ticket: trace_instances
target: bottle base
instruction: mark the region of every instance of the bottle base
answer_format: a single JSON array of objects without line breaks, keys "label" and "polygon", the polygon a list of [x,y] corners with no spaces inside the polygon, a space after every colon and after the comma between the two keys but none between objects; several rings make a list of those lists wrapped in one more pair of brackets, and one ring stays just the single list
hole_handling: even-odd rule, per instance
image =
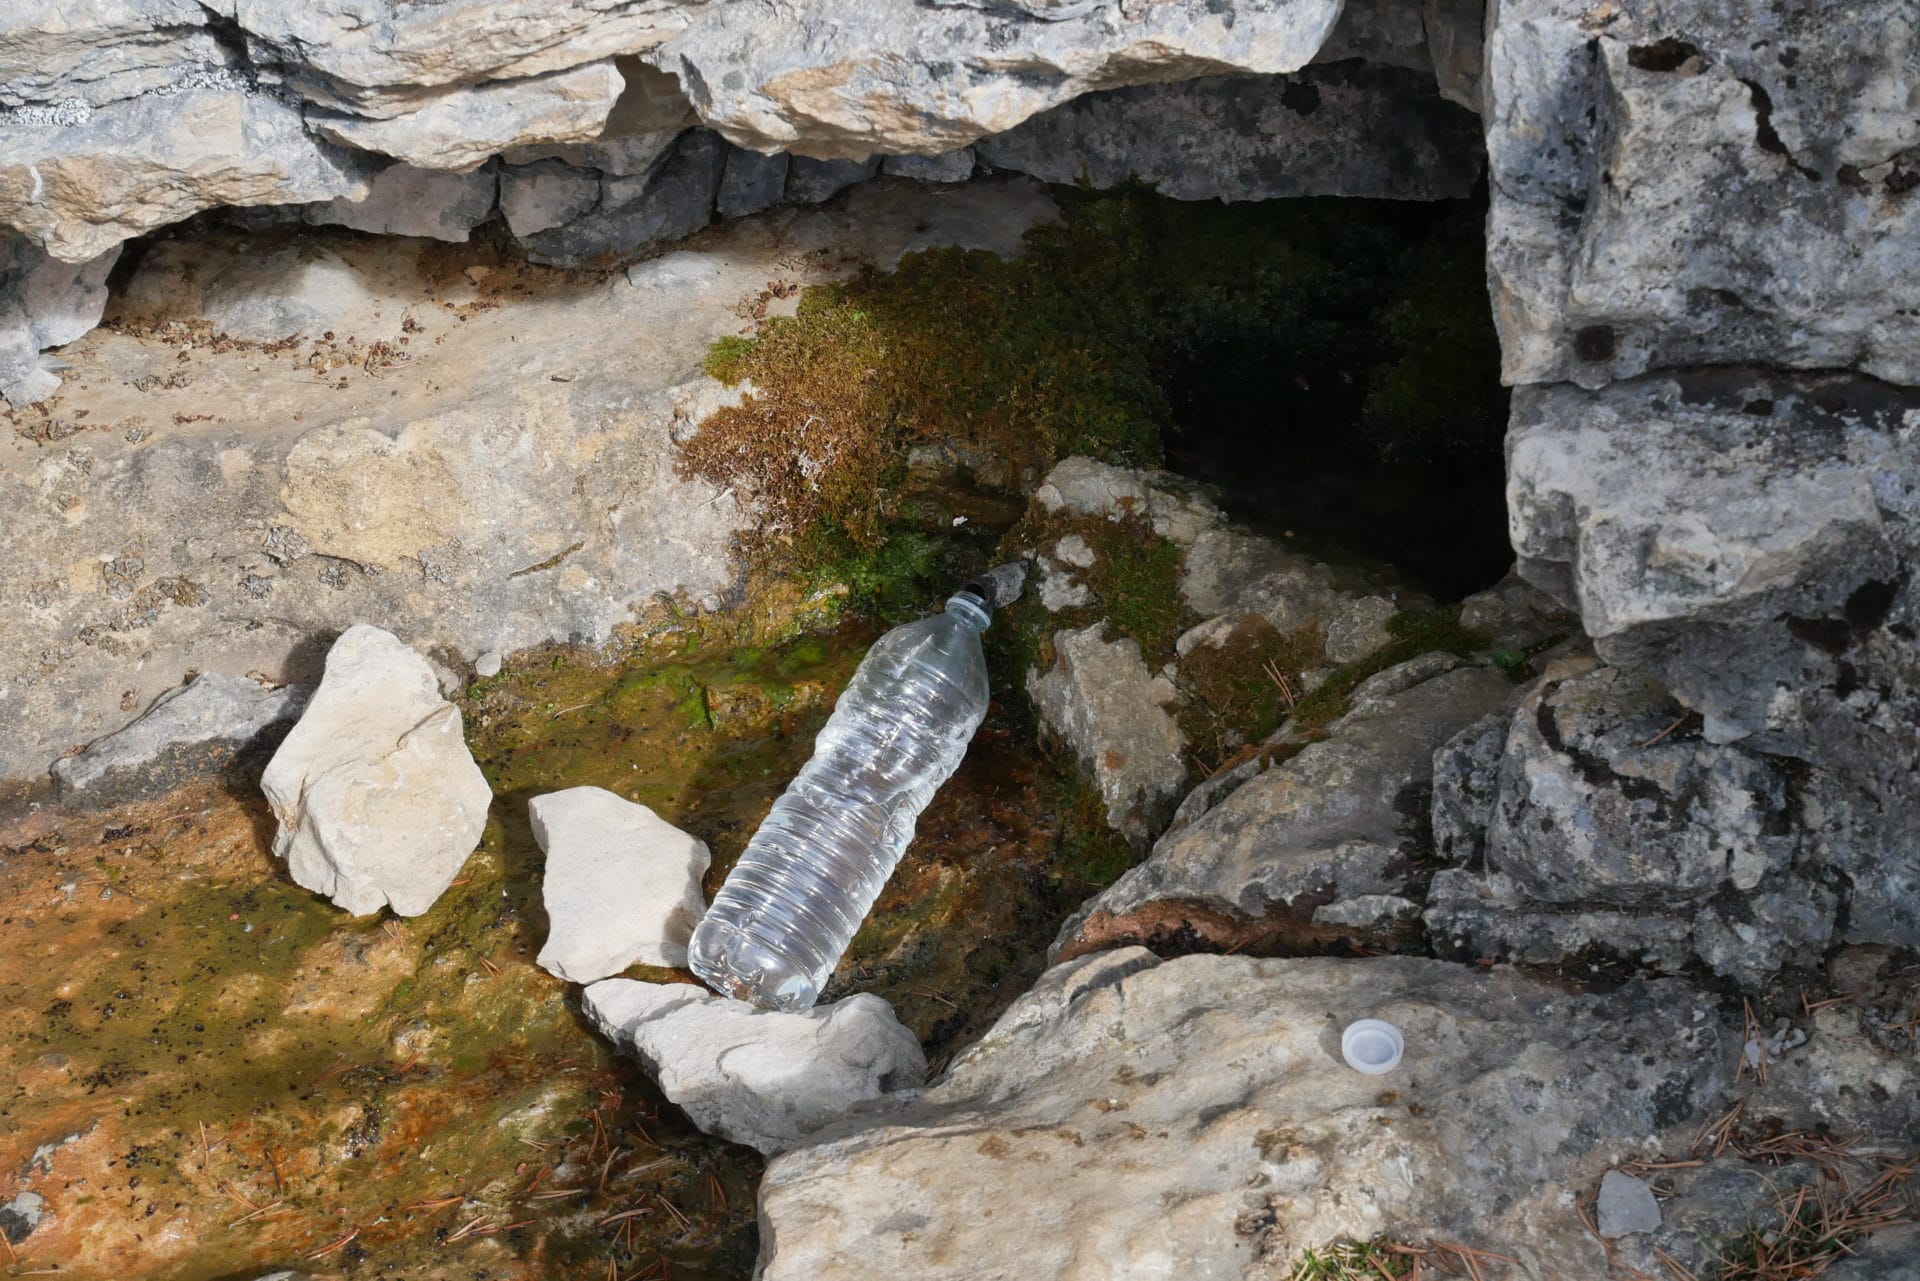
[{"label": "bottle base", "polygon": [[816,1004],[820,990],[811,973],[777,950],[735,926],[701,924],[689,947],[689,966],[699,978],[717,993],[765,1008],[786,1012],[803,1012]]}]

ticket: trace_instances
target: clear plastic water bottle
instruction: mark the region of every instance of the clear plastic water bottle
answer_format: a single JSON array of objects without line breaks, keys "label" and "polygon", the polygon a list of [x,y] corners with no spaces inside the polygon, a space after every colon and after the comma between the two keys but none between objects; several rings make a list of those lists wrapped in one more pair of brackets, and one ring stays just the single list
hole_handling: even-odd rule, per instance
[{"label": "clear plastic water bottle", "polygon": [[918,815],[957,766],[988,708],[989,684],[981,640],[994,608],[1017,595],[1024,571],[1013,565],[997,570],[950,597],[943,612],[896,628],[881,637],[864,658],[815,742],[814,754],[765,818],[693,934],[689,949],[690,968],[715,991],[771,1008],[796,1012],[810,1008],[913,837]]}]

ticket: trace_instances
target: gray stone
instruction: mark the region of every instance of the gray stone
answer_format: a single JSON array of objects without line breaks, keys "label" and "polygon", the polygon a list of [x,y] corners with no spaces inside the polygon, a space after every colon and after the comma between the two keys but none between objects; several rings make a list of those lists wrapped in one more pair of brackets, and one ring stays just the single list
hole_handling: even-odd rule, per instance
[{"label": "gray stone", "polygon": [[218,673],[202,673],[185,685],[163,694],[133,723],[90,744],[83,753],[56,761],[52,770],[58,794],[68,804],[102,806],[163,792],[189,777],[220,768],[237,753],[274,740],[273,730],[297,718],[312,693],[312,686],[292,685],[276,688]]},{"label": "gray stone", "polygon": [[1670,696],[1653,681],[1600,666],[1580,674],[1552,671],[1529,692],[1514,715],[1487,841],[1488,865],[1512,878],[1530,897],[1545,903],[1607,905],[1669,911],[1703,903],[1725,887],[1749,892],[1793,863],[1797,842],[1789,816],[1787,781],[1773,761],[1737,747],[1709,744],[1673,726],[1678,714]]},{"label": "gray stone", "polygon": [[1658,1230],[1662,1222],[1660,1209],[1652,1188],[1641,1180],[1618,1170],[1609,1170],[1602,1178],[1595,1208],[1598,1232],[1609,1239]]},{"label": "gray stone", "polygon": [[1494,646],[1520,652],[1557,639],[1580,634],[1580,623],[1577,615],[1515,573],[1510,573],[1492,587],[1467,597],[1461,604],[1460,626],[1486,635]]},{"label": "gray stone", "polygon": [[1168,473],[1119,467],[1082,456],[1072,456],[1056,464],[1033,494],[1033,500],[1043,512],[1097,517],[1115,521],[1135,518],[1147,521],[1155,533],[1185,547],[1191,547],[1203,533],[1225,523],[1225,515],[1197,483]]},{"label": "gray stone", "polygon": [[83,8],[65,0],[13,0],[0,11],[0,107],[35,109],[63,103],[92,107],[171,86],[187,71],[225,64],[229,57],[209,26],[209,12],[194,0],[91,0]]},{"label": "gray stone", "polygon": [[500,172],[500,210],[512,234],[521,239],[567,224],[591,211],[600,201],[601,175],[558,160],[542,160],[534,163],[504,166]]},{"label": "gray stone", "polygon": [[1042,727],[1071,753],[1102,795],[1109,825],[1138,849],[1147,846],[1168,817],[1187,775],[1183,736],[1173,713],[1181,698],[1167,677],[1149,672],[1137,642],[1130,638],[1108,640],[1104,621],[1079,630],[1054,634],[1055,661],[1046,671],[1030,670],[1026,685]]},{"label": "gray stone", "polygon": [[880,157],[876,156],[852,160],[819,160],[797,155],[791,158],[785,190],[785,199],[791,203],[807,204],[822,202],[844,190],[870,178],[879,171]]},{"label": "gray stone", "polygon": [[1436,955],[1459,960],[1503,960],[1522,965],[1557,966],[1576,961],[1595,965],[1620,960],[1638,968],[1667,972],[1682,970],[1693,957],[1691,924],[1687,920],[1661,914],[1609,908],[1565,907],[1531,901],[1511,879],[1497,872],[1449,868],[1436,872],[1429,887],[1424,920]]},{"label": "gray stone", "polygon": [[629,261],[656,245],[686,236],[708,224],[713,215],[715,194],[729,148],[715,135],[703,130],[690,130],[681,137],[674,150],[645,175],[630,177],[602,177],[600,201],[595,209],[569,222],[523,238],[530,261],[561,266],[608,266]]},{"label": "gray stone", "polygon": [[[684,126],[676,125],[662,131],[614,137],[603,134],[591,142],[534,144],[506,148],[501,154],[502,163],[510,166],[533,165],[546,160],[560,161],[574,168],[617,176],[631,176],[645,173],[670,151],[684,130]],[[613,128],[610,117],[608,131]]]},{"label": "gray stone", "polygon": [[535,962],[553,974],[573,982],[590,983],[618,973],[631,965],[685,966],[688,941],[705,908],[700,882],[711,861],[707,845],[661,819],[653,810],[598,787],[579,787],[535,797],[528,806],[534,835],[545,857],[541,883],[549,935]]},{"label": "gray stone", "polygon": [[951,183],[964,182],[974,174],[976,158],[973,148],[960,148],[935,155],[895,155],[885,157],[881,164],[882,173],[928,183]]},{"label": "gray stone", "polygon": [[1512,714],[1504,711],[1491,713],[1460,731],[1433,753],[1431,826],[1434,857],[1442,861],[1478,869],[1484,857],[1486,832],[1491,823]]},{"label": "gray stone", "polygon": [[1424,0],[1423,23],[1430,57],[1439,91],[1447,100],[1484,115],[1484,72],[1485,18],[1490,6],[1485,0]]},{"label": "gray stone", "polygon": [[45,1215],[45,1199],[38,1193],[31,1191],[21,1191],[4,1205],[0,1205],[0,1232],[11,1245],[22,1242],[38,1228]]},{"label": "gray stone", "polygon": [[716,199],[717,211],[723,217],[739,217],[761,212],[780,203],[784,197],[791,158],[785,152],[769,155],[742,148],[732,148],[728,153]]},{"label": "gray stone", "polygon": [[268,764],[261,784],[278,825],[274,848],[296,882],[359,916],[390,906],[400,916],[424,914],[457,874],[480,839],[493,793],[464,743],[460,710],[441,696],[436,677],[425,659],[385,630],[363,624],[347,629],[329,651],[324,674],[300,719]]},{"label": "gray stone", "polygon": [[123,302],[125,312],[155,317],[192,315],[208,322],[216,333],[252,342],[271,343],[299,336],[317,340],[328,333],[369,341],[400,336],[401,318],[396,308],[390,316],[378,295],[380,285],[351,260],[334,250],[298,245],[232,258],[189,284],[169,277],[165,267],[191,260],[197,254],[192,243],[176,241],[157,248],[151,270],[142,274]]},{"label": "gray stone", "polygon": [[1275,77],[1213,77],[1089,93],[976,144],[981,161],[996,168],[1025,172],[1049,182],[1109,188],[1137,179],[1178,200],[1251,200],[1305,196],[1340,196],[1425,200],[1464,198],[1478,182],[1482,162],[1478,123],[1472,114],[1440,99],[1430,75],[1370,64],[1342,63]]},{"label": "gray stone", "polygon": [[482,679],[490,678],[496,675],[501,671],[503,664],[502,656],[496,651],[486,651],[477,657],[474,662],[474,671],[476,676]]},{"label": "gray stone", "polygon": [[533,77],[645,49],[685,24],[686,11],[678,7],[626,2],[555,6],[528,0],[456,0],[428,5],[383,4],[373,22],[363,0],[314,0],[294,6],[275,0],[222,0],[222,9],[244,31],[249,55],[256,64],[280,66],[291,88],[311,102],[374,117],[398,114],[437,88]]},{"label": "gray stone", "polygon": [[654,1076],[663,1094],[703,1131],[772,1154],[796,1146],[821,1129],[858,1114],[859,1105],[893,1091],[918,1089],[925,1080],[925,1058],[914,1036],[898,1023],[886,1001],[865,992],[801,1013],[762,1010],[691,985],[607,979],[586,988],[581,1007],[600,1032]]},{"label": "gray stone", "polygon": [[1909,0],[1863,0],[1834,15],[1787,0],[1619,5],[1598,21],[1589,0],[1501,0],[1488,30],[1489,264],[1507,379],[1515,384],[1572,380],[1588,386],[1662,367],[1749,362],[1804,369],[1857,368],[1896,383],[1920,382],[1920,200],[1912,190],[1920,165],[1920,124],[1911,110],[1888,108],[1920,93]]},{"label": "gray stone", "polygon": [[447,88],[416,104],[403,114],[374,118],[310,107],[305,114],[309,128],[331,141],[363,150],[383,153],[423,168],[465,171],[476,167],[503,149],[537,143],[576,142],[598,138],[625,83],[610,58],[526,78]]},{"label": "gray stone", "polygon": [[1426,799],[1435,750],[1463,727],[1511,703],[1514,692],[1506,680],[1488,669],[1463,667],[1448,655],[1436,663],[1413,660],[1404,686],[1393,669],[1379,675],[1388,678],[1317,741],[1250,779],[1188,824],[1158,841],[1150,857],[1082,907],[1063,927],[1050,955],[1063,958],[1118,944],[1189,945],[1196,939],[1213,948],[1280,946],[1295,952],[1354,940],[1376,947],[1408,942],[1403,927],[1417,917],[1426,840]]},{"label": "gray stone", "polygon": [[397,162],[373,177],[368,195],[357,201],[342,199],[307,207],[305,221],[317,225],[339,225],[376,234],[416,236],[458,243],[465,242],[474,228],[494,214],[499,177],[491,165],[462,174],[423,169]]},{"label": "gray stone", "polygon": [[196,88],[109,104],[72,124],[0,129],[0,223],[18,228],[57,258],[75,263],[97,258],[125,240],[215,206],[303,203],[364,196],[376,165],[308,134],[299,110],[270,95],[234,88]]},{"label": "gray stone", "polygon": [[1398,586],[1384,573],[1347,567],[1336,567],[1288,550],[1270,540],[1224,525],[1200,534],[1189,546],[1181,583],[1182,596],[1197,613],[1210,616],[1228,613],[1259,615],[1284,635],[1316,627],[1328,659],[1337,664],[1367,657],[1392,639],[1386,624],[1396,613],[1428,603],[1425,599]]},{"label": "gray stone", "polygon": [[[1054,967],[924,1094],[901,1096],[771,1162],[761,1186],[761,1274],[766,1281],[1076,1275],[1264,1278],[1287,1275],[1302,1251],[1344,1238],[1447,1239],[1514,1257],[1514,1276],[1588,1278],[1608,1271],[1603,1246],[1583,1227],[1572,1192],[1632,1155],[1686,1142],[1727,1095],[1734,1045],[1712,1006],[1678,981],[1628,985],[1605,996],[1577,995],[1519,975],[1406,958],[1269,960],[1199,954],[1161,962],[1142,949],[1118,949]],[[1406,1062],[1386,1079],[1354,1074],[1339,1061],[1339,1028],[1362,1015],[1389,1018],[1406,1035]]]},{"label": "gray stone", "polygon": [[1788,376],[1733,369],[1646,378],[1592,393],[1564,387],[1518,392],[1508,446],[1510,519],[1524,575],[1580,611],[1584,628],[1608,661],[1649,672],[1703,718],[1704,736],[1805,761],[1797,822],[1819,863],[1839,870],[1849,884],[1848,938],[1861,942],[1920,942],[1920,861],[1910,855],[1920,837],[1919,749],[1910,728],[1920,717],[1919,591],[1912,567],[1920,557],[1920,393],[1842,376]]},{"label": "gray stone", "polygon": [[49,397],[62,383],[40,353],[78,339],[97,324],[107,303],[106,278],[120,255],[117,246],[86,262],[70,263],[52,257],[20,236],[0,231],[0,398],[19,406]]},{"label": "gray stone", "polygon": [[712,6],[690,15],[687,29],[642,57],[678,74],[701,117],[735,144],[765,151],[793,150],[824,158],[862,157],[874,152],[936,154],[967,145],[1092,90],[1175,79],[1197,71],[1273,73],[1296,71],[1317,53],[1342,9],[1339,0],[1171,0],[1124,14],[1105,4],[1053,6],[1042,16],[1029,7],[946,7],[862,4],[857,0],[811,0],[802,4],[755,7],[748,22],[731,6]]}]

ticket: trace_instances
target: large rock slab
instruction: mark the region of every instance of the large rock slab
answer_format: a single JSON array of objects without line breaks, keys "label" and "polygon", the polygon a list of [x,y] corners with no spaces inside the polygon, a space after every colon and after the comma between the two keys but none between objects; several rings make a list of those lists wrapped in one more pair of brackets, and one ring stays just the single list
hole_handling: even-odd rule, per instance
[{"label": "large rock slab", "polygon": [[1363,63],[1309,67],[1291,76],[1203,78],[1090,93],[979,141],[978,156],[993,167],[1022,171],[1048,182],[1107,188],[1138,180],[1176,199],[1256,200],[1300,196],[1339,196],[1423,200],[1464,198],[1479,179],[1482,161],[1478,122],[1471,113],[1442,101],[1429,75]]},{"label": "large rock slab", "polygon": [[1186,777],[1185,742],[1174,713],[1181,696],[1166,676],[1148,671],[1138,643],[1130,638],[1109,639],[1104,622],[1054,635],[1055,662],[1046,671],[1029,671],[1027,688],[1042,726],[1072,754],[1101,794],[1109,825],[1136,847],[1145,847],[1170,812]]},{"label": "large rock slab", "polygon": [[861,1105],[890,1091],[916,1089],[925,1081],[925,1059],[917,1041],[879,997],[863,993],[801,1013],[763,1010],[692,985],[647,983],[609,978],[586,988],[581,1005],[596,1027],[623,1052],[639,1060],[669,1098],[702,1130],[769,1154],[789,1149],[824,1127],[846,1120]]},{"label": "large rock slab", "polygon": [[30,128],[0,128],[0,222],[19,229],[57,258],[76,263],[99,257],[125,240],[215,206],[303,203],[364,196],[377,165],[309,134],[298,108],[243,81],[215,79],[210,85],[132,99],[78,114],[74,119]]},{"label": "large rock slab", "polygon": [[686,30],[643,57],[677,74],[702,119],[737,145],[767,152],[787,150],[821,158],[861,159],[876,151],[933,154],[970,144],[1089,91],[1224,72],[1281,73],[1300,69],[1319,51],[1341,10],[1340,0],[1172,0],[1131,11],[1099,3],[988,4],[970,0],[934,5],[868,5],[856,0],[812,0],[798,5],[717,5],[693,16]]},{"label": "large rock slab", "polygon": [[1523,574],[1575,609],[1604,659],[1649,674],[1702,717],[1704,738],[1797,759],[1803,772],[1795,814],[1814,863],[1839,870],[1853,889],[1847,929],[1856,941],[1920,943],[1920,860],[1911,855],[1920,836],[1920,749],[1910,728],[1920,719],[1920,594],[1914,570],[1920,556],[1920,394],[1868,379],[1731,369],[1650,377],[1589,393],[1567,386],[1518,392],[1508,442],[1510,523]]},{"label": "large rock slab", "polygon": [[[1581,1225],[1575,1197],[1626,1156],[1690,1140],[1702,1114],[1723,1103],[1737,1043],[1714,1009],[1680,981],[1630,984],[1606,996],[1578,995],[1504,971],[1484,972],[1422,959],[1264,960],[1199,954],[1161,963],[1143,949],[1119,949],[1056,966],[926,1093],[891,1101],[771,1163],[761,1187],[761,1274],[767,1281],[1040,1276],[1268,1278],[1287,1275],[1301,1250],[1339,1239],[1458,1240],[1517,1259],[1516,1276],[1597,1277],[1608,1271],[1603,1246]],[[1355,1074],[1338,1057],[1341,1026],[1366,1015],[1394,1021],[1407,1040],[1404,1064],[1386,1078]]]},{"label": "large rock slab", "polygon": [[425,913],[456,875],[480,839],[493,793],[464,743],[460,710],[440,696],[437,676],[424,658],[383,629],[361,624],[348,629],[329,651],[324,675],[299,721],[269,762],[261,784],[279,826],[273,846],[296,882],[359,916],[389,907],[404,917]]},{"label": "large rock slab", "polygon": [[55,762],[52,771],[60,799],[69,804],[101,806],[163,791],[190,777],[222,766],[236,754],[272,737],[271,731],[297,718],[313,691],[307,684],[273,687],[217,673],[204,673],[160,697],[133,723],[90,744],[84,752]]},{"label": "large rock slab", "polygon": [[19,123],[44,123],[37,115],[63,109],[69,112],[175,86],[184,72],[225,65],[230,59],[211,26],[209,9],[193,0],[89,0],[81,5],[68,0],[13,0],[0,11],[0,106],[34,112],[36,118]]},{"label": "large rock slab", "polygon": [[545,857],[541,881],[543,902],[549,919],[548,937],[535,961],[546,970],[571,982],[592,983],[639,963],[660,966],[684,966],[688,941],[706,906],[700,883],[711,861],[707,844],[668,823],[649,808],[597,787],[580,787],[536,797],[528,804],[532,828]]},{"label": "large rock slab", "polygon": [[40,354],[46,349],[61,346],[82,337],[99,322],[107,302],[106,278],[120,255],[117,246],[92,259],[76,263],[59,260],[18,235],[0,232],[0,398],[20,406],[50,396],[62,383]]},{"label": "large rock slab", "polygon": [[521,239],[531,261],[562,266],[609,266],[632,260],[655,245],[681,238],[705,226],[713,217],[716,196],[729,148],[716,134],[703,130],[688,130],[673,149],[644,174],[629,177],[601,176],[598,200],[589,212]]},{"label": "large rock slab", "polygon": [[1063,927],[1050,955],[1060,959],[1129,942],[1164,948],[1283,948],[1295,953],[1355,941],[1371,947],[1401,945],[1417,934],[1425,886],[1420,867],[1428,853],[1427,804],[1434,751],[1465,726],[1513,702],[1512,684],[1491,669],[1464,666],[1450,656],[1433,655],[1384,671],[1356,691],[1353,708],[1323,738],[1254,777],[1156,844],[1150,857],[1088,902]]},{"label": "large rock slab", "polygon": [[512,147],[593,140],[600,135],[625,83],[610,59],[532,77],[448,90],[399,115],[380,119],[310,108],[305,115],[310,128],[328,140],[359,149],[383,153],[419,167],[463,171],[477,167],[493,155]]},{"label": "large rock slab", "polygon": [[1506,377],[1515,384],[1572,380],[1588,386],[1662,367],[1748,362],[1806,369],[1856,367],[1894,382],[1920,382],[1920,119],[1907,107],[1920,92],[1920,45],[1909,0],[1867,0],[1833,12],[1783,0],[1597,6],[1586,0],[1501,0],[1488,33],[1489,264]]}]

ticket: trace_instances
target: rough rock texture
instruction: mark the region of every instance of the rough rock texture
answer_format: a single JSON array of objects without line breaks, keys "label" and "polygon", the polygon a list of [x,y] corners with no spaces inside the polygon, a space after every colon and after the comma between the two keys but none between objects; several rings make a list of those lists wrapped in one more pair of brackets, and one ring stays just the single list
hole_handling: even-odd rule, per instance
[{"label": "rough rock texture", "polygon": [[1751,362],[1808,370],[1853,366],[1893,382],[1920,382],[1920,181],[1920,117],[1910,107],[1920,88],[1920,32],[1909,0],[1866,0],[1837,10],[1777,0],[1597,5],[1588,0],[1500,0],[1487,39],[1488,146],[1492,185],[1488,256],[1507,378],[1518,383],[1570,380],[1589,386],[1659,367]]},{"label": "rough rock texture", "polygon": [[1686,943],[1710,969],[1755,983],[1787,961],[1821,951],[1832,935],[1839,903],[1796,816],[1801,801],[1796,780],[1779,758],[1703,740],[1665,691],[1647,678],[1584,660],[1552,664],[1515,711],[1505,732],[1483,721],[1468,728],[1435,757],[1435,846],[1463,866],[1436,875],[1426,919],[1443,954],[1493,956],[1536,962],[1579,953],[1614,955],[1667,969],[1684,960]]},{"label": "rough rock texture", "polygon": [[685,966],[688,940],[705,907],[700,883],[711,861],[707,845],[660,818],[653,810],[598,787],[581,787],[535,797],[528,806],[533,832],[546,858],[541,877],[543,902],[548,916],[548,937],[536,960],[545,970],[570,981],[590,984],[634,965]]},{"label": "rough rock texture", "polygon": [[779,203],[784,196],[791,159],[785,152],[772,155],[736,148],[729,152],[716,198],[717,212],[724,217],[740,217],[764,211]]},{"label": "rough rock texture", "polygon": [[1595,1208],[1598,1231],[1603,1237],[1614,1238],[1657,1230],[1662,1222],[1660,1208],[1652,1189],[1646,1182],[1617,1170],[1607,1171],[1601,1182]]},{"label": "rough rock texture", "polygon": [[1100,3],[990,4],[969,0],[927,5],[868,6],[857,0],[818,0],[792,5],[746,0],[696,16],[687,29],[644,57],[676,73],[702,119],[737,145],[764,151],[791,150],[824,158],[861,159],[876,151],[933,154],[970,144],[1088,91],[1232,71],[1275,73],[1295,71],[1317,54],[1341,10],[1339,0],[1176,0],[1130,11]]},{"label": "rough rock texture", "polygon": [[1133,845],[1144,847],[1170,812],[1186,776],[1183,737],[1173,713],[1180,696],[1167,677],[1148,671],[1137,642],[1130,638],[1108,639],[1104,622],[1081,630],[1058,633],[1054,638],[1056,661],[1046,672],[1029,671],[1027,687],[1042,726],[1072,753],[1102,795],[1109,824]]},{"label": "rough rock texture", "polygon": [[771,1154],[796,1146],[818,1130],[846,1119],[860,1104],[891,1091],[918,1089],[925,1079],[926,1062],[915,1037],[898,1022],[886,1002],[865,992],[800,1014],[763,1010],[692,985],[608,979],[586,988],[581,1006],[600,1032],[654,1075],[663,1093],[702,1130]]},{"label": "rough rock texture", "polygon": [[1794,828],[1811,844],[1814,863],[1839,870],[1852,888],[1847,936],[1857,941],[1920,943],[1920,866],[1908,854],[1920,833],[1920,750],[1911,729],[1920,717],[1920,605],[1915,572],[1920,553],[1920,393],[1844,376],[1791,376],[1715,369],[1639,380],[1590,393],[1565,386],[1517,393],[1508,447],[1510,520],[1523,574],[1577,609],[1601,656],[1622,667],[1646,671],[1702,716],[1704,738],[1792,758],[1800,796]]},{"label": "rough rock texture", "polygon": [[522,238],[531,261],[566,266],[612,265],[632,259],[656,244],[683,237],[705,226],[713,216],[715,197],[728,149],[717,136],[705,130],[689,130],[670,153],[644,174],[629,177],[601,176],[598,202],[587,212],[559,226]]},{"label": "rough rock texture", "polygon": [[1312,67],[1286,77],[1213,77],[1090,93],[977,143],[979,157],[993,167],[1022,171],[1045,181],[1108,188],[1136,179],[1176,199],[1253,200],[1300,196],[1342,196],[1405,199],[1447,199],[1467,196],[1479,178],[1482,162],[1477,118],[1441,100],[1430,76],[1365,62]]},{"label": "rough rock texture", "polygon": [[132,724],[89,745],[83,753],[55,761],[52,771],[58,793],[65,803],[104,806],[138,795],[160,793],[188,777],[220,766],[236,754],[273,738],[272,730],[297,718],[313,691],[311,685],[265,686],[251,680],[205,672],[161,696]]},{"label": "rough rock texture", "polygon": [[0,504],[9,514],[0,596],[11,604],[10,645],[0,649],[0,778],[44,777],[52,759],[119,726],[189,672],[262,673],[277,683],[316,679],[326,640],[354,622],[372,618],[456,666],[485,651],[512,652],[549,640],[604,641],[663,597],[713,608],[736,580],[729,545],[750,517],[716,487],[674,474],[672,429],[684,405],[695,421],[720,386],[700,374],[710,343],[740,328],[735,304],[777,275],[808,285],[852,269],[848,253],[890,264],[903,251],[948,243],[1008,253],[1033,223],[1056,216],[1051,202],[1030,182],[974,183],[936,197],[909,184],[861,187],[842,211],[793,210],[770,222],[729,225],[700,246],[638,264],[629,275],[583,280],[500,266],[429,272],[451,252],[495,262],[485,251],[305,230],[320,263],[350,268],[360,320],[293,324],[307,336],[287,352],[198,340],[167,322],[198,323],[209,282],[259,276],[260,241],[232,234],[153,246],[128,298],[155,305],[124,329],[98,330],[66,353],[90,371],[84,401],[70,390],[46,401],[45,445],[16,438],[0,455]]},{"label": "rough rock texture", "polygon": [[360,200],[339,199],[311,206],[305,212],[306,221],[316,225],[339,225],[376,234],[418,236],[453,242],[465,242],[473,229],[494,214],[499,177],[489,166],[458,175],[397,162],[373,177],[368,194]]},{"label": "rough rock texture", "polygon": [[440,696],[437,678],[427,661],[388,632],[363,624],[347,629],[329,651],[324,674],[304,712],[267,767],[261,783],[279,826],[273,846],[296,882],[359,916],[389,906],[402,916],[427,912],[478,843],[493,793],[463,741],[460,710]]},{"label": "rough rock texture", "polygon": [[121,253],[117,246],[90,260],[74,263],[58,260],[19,236],[0,232],[0,399],[22,405],[50,396],[62,383],[40,353],[79,339],[98,323],[107,303],[106,278]]},{"label": "rough rock texture", "polygon": [[128,238],[219,205],[293,204],[365,196],[375,165],[307,132],[299,109],[277,97],[245,87],[205,87],[117,102],[70,122],[0,128],[0,221],[24,232],[54,256],[74,263],[96,258]]},{"label": "rough rock texture", "polygon": [[306,116],[309,127],[328,140],[367,151],[383,153],[419,167],[467,171],[508,148],[533,144],[580,142],[598,138],[625,84],[610,59],[543,75],[464,88],[437,97],[400,116],[381,119],[309,108]]},{"label": "rough rock texture", "polygon": [[1084,905],[1064,926],[1051,954],[1064,958],[1122,943],[1227,948],[1283,946],[1294,951],[1351,940],[1375,947],[1401,942],[1418,930],[1426,839],[1426,801],[1435,750],[1464,726],[1510,703],[1515,690],[1500,674],[1436,654],[1384,671],[1356,690],[1353,708],[1319,741],[1248,781],[1157,843],[1150,858]]},{"label": "rough rock texture", "polygon": [[[1488,973],[1421,959],[1273,960],[1198,955],[1162,962],[1142,949],[1117,949],[1055,967],[925,1094],[904,1097],[771,1163],[761,1188],[762,1272],[767,1281],[913,1276],[1284,1277],[1302,1249],[1340,1238],[1452,1238],[1513,1256],[1520,1276],[1597,1278],[1608,1271],[1602,1248],[1580,1223],[1573,1198],[1626,1156],[1692,1138],[1687,1121],[1723,1102],[1734,1046],[1715,1012],[1678,981],[1629,985],[1607,996],[1573,995],[1502,970]],[[1389,1018],[1406,1034],[1406,1061],[1385,1079],[1354,1074],[1339,1061],[1339,1028],[1362,1015]]]}]

